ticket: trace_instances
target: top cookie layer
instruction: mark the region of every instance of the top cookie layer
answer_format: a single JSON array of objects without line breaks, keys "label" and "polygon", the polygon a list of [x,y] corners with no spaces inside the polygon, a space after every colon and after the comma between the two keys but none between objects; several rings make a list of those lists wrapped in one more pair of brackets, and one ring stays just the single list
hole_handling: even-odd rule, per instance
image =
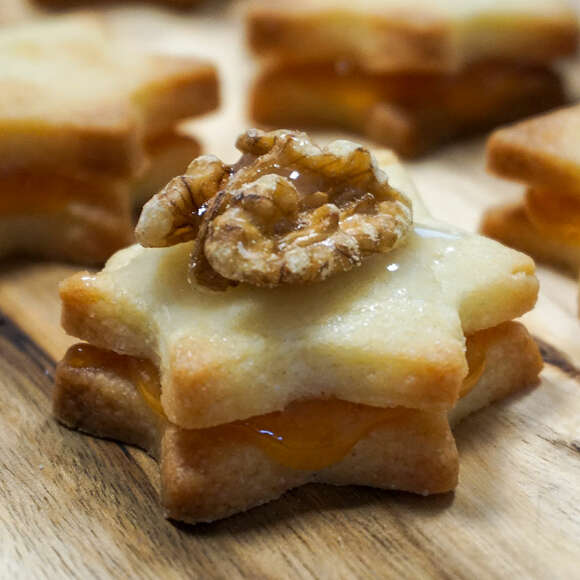
[{"label": "top cookie layer", "polygon": [[453,72],[471,62],[487,59],[507,60],[522,63],[546,63],[575,52],[577,40],[576,15],[566,0],[510,0],[503,2],[492,0],[435,2],[428,0],[366,0],[359,2],[343,0],[298,0],[291,2],[269,0],[256,3],[249,13],[248,22],[249,42],[255,53],[285,60],[332,60],[353,59],[368,70],[395,71],[431,70]]},{"label": "top cookie layer", "polygon": [[217,84],[215,68],[196,59],[145,54],[125,45],[108,34],[102,22],[95,15],[78,14],[0,30],[0,172],[25,167],[49,168],[60,173],[104,171],[111,175],[130,175],[141,165],[143,136],[150,137],[171,129],[178,120],[212,110],[217,104]]},{"label": "top cookie layer", "polygon": [[[170,421],[187,428],[205,427],[282,409],[294,399],[332,397],[379,406],[396,406],[440,410],[453,406],[466,371],[464,335],[496,325],[530,310],[536,299],[537,287],[532,259],[490,240],[454,230],[431,220],[418,201],[414,208],[419,223],[404,246],[384,256],[375,257],[360,268],[303,288],[256,289],[243,285],[223,293],[209,292],[187,283],[189,244],[157,249],[134,246],[115,255],[99,275],[78,274],[62,284],[63,324],[67,331],[98,346],[121,353],[153,360],[161,368],[162,402]],[[399,165],[388,154],[380,159],[392,185],[417,199]]]},{"label": "top cookie layer", "polygon": [[540,116],[495,131],[488,141],[487,156],[489,170],[502,177],[522,182],[534,188],[580,196],[580,104]]}]

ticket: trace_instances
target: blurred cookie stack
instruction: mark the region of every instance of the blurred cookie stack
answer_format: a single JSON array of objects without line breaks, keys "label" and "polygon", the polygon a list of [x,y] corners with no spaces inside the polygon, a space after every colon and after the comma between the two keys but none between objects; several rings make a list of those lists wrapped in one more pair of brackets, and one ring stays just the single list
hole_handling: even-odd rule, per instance
[{"label": "blurred cookie stack", "polygon": [[487,143],[488,167],[491,172],[501,177],[525,184],[526,190],[522,200],[489,209],[484,215],[482,223],[483,233],[530,255],[539,261],[565,269],[576,276],[580,268],[580,104],[538,117],[495,131]]},{"label": "blurred cookie stack", "polygon": [[392,148],[406,156],[418,155],[444,142],[557,106],[565,101],[565,91],[559,76],[552,68],[554,61],[575,53],[577,42],[577,17],[567,2],[559,0],[525,2],[518,0],[502,2],[487,0],[475,3],[386,0],[367,0],[355,3],[342,0],[296,0],[291,3],[276,0],[259,2],[248,12],[247,27],[250,47],[260,59],[261,70],[254,84],[251,101],[251,115],[256,122],[269,126],[338,128],[360,134]]},{"label": "blurred cookie stack", "polygon": [[182,171],[199,152],[199,142],[179,132],[179,121],[211,111],[218,103],[217,75],[214,67],[197,59],[145,53],[116,39],[101,19],[93,14],[75,14],[4,28],[0,34],[0,255],[21,254],[91,263],[100,263],[132,240],[131,204],[150,196],[173,175]]}]

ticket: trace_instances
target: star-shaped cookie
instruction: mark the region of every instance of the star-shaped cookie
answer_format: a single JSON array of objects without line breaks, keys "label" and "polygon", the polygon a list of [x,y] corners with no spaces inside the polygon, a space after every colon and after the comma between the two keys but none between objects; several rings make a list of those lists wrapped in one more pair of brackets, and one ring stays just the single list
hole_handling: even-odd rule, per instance
[{"label": "star-shaped cookie", "polygon": [[437,222],[427,214],[397,159],[389,152],[376,153],[390,186],[412,198],[416,223],[403,244],[385,254],[377,254],[351,270],[310,285],[257,288],[244,283],[217,293],[188,280],[191,241],[164,248],[131,247],[116,254],[99,274],[78,273],[61,285],[64,329],[91,344],[73,347],[59,366],[54,412],[64,424],[101,436],[112,437],[144,447],[161,460],[162,501],[170,517],[193,522],[213,520],[274,499],[287,490],[310,481],[369,485],[426,494],[452,490],[457,482],[458,457],[448,424],[488,403],[535,381],[542,364],[536,346],[522,325],[509,321],[533,307],[538,289],[532,260],[491,240]]}]

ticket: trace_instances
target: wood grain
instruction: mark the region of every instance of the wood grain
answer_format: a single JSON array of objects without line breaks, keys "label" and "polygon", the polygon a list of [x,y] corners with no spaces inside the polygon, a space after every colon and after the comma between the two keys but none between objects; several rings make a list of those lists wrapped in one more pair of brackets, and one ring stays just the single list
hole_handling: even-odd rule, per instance
[{"label": "wood grain", "polygon": [[383,578],[460,577],[496,578],[501,577],[572,578],[578,571],[577,539],[580,533],[580,513],[577,484],[580,479],[580,456],[578,383],[554,366],[546,368],[539,388],[482,412],[460,426],[456,432],[462,463],[461,482],[455,494],[426,498],[362,488],[307,487],[290,492],[279,501],[211,525],[177,526],[165,520],[157,501],[158,483],[154,462],[139,451],[130,451],[122,445],[83,436],[58,426],[48,414],[54,366],[52,359],[6,317],[0,327],[0,474],[0,559],[9,577],[120,577],[129,574],[138,578],[184,577],[341,578],[372,575]]},{"label": "wood grain", "polygon": [[[577,282],[549,269],[540,268],[541,294],[537,308],[523,319],[541,343],[547,362],[539,387],[479,413],[458,427],[456,432],[461,459],[460,485],[455,493],[426,498],[357,487],[305,486],[270,504],[211,525],[183,526],[165,521],[158,500],[158,475],[155,462],[143,453],[109,441],[99,440],[63,429],[49,416],[54,364],[72,341],[59,327],[58,281],[78,269],[73,266],[26,262],[0,264],[0,470],[0,577],[13,578],[187,578],[504,578],[580,578],[580,398],[579,394],[580,340],[576,308]],[[220,114],[190,124],[193,132],[202,135],[208,149],[228,160],[234,160],[233,136],[246,126],[244,96],[251,68],[244,56],[236,9],[217,20],[210,15],[187,17],[133,7],[111,13],[118,27],[175,52],[192,52],[218,59],[224,83],[224,106]],[[483,208],[520,193],[521,188],[491,178],[485,171],[482,139],[459,144],[409,166],[434,216],[475,231]]]}]

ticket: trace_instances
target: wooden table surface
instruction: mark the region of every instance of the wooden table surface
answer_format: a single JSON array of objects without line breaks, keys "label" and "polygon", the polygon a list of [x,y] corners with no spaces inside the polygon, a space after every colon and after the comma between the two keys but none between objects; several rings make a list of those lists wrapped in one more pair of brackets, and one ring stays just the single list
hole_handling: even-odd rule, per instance
[{"label": "wooden table surface", "polygon": [[[216,523],[193,526],[176,525],[164,520],[157,498],[159,482],[156,462],[141,452],[116,443],[83,436],[59,426],[49,414],[55,362],[73,340],[60,330],[57,282],[78,269],[67,265],[15,261],[0,265],[0,577],[11,578],[161,578],[370,578],[580,578],[580,341],[575,280],[540,267],[541,293],[537,308],[523,319],[539,340],[547,362],[540,386],[485,410],[468,419],[455,430],[461,459],[460,483],[455,493],[425,498],[364,488],[309,485],[289,493],[278,501]],[[184,18],[154,10],[124,9],[114,13],[114,24],[167,50],[205,55],[218,60],[223,80],[224,107],[220,113],[191,124],[192,131],[202,136],[208,150],[233,161],[233,137],[246,126],[243,97],[252,68],[243,54],[241,33],[236,24],[238,10],[222,7],[220,19],[211,14]],[[434,216],[474,231],[483,208],[519,194],[520,188],[485,175],[481,139],[453,146],[408,167]]]}]

